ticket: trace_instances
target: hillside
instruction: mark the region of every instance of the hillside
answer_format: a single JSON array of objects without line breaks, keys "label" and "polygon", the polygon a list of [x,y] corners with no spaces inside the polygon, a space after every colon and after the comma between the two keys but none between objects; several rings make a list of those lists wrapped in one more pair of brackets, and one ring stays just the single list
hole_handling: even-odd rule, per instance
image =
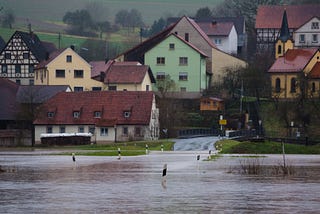
[{"label": "hillside", "polygon": [[[95,0],[102,4],[105,9],[105,13],[101,15],[106,19],[105,20],[113,21],[115,15],[119,10],[124,9],[128,10],[132,9],[136,9],[141,12],[143,20],[147,25],[151,25],[153,21],[168,15],[175,16],[184,14],[191,15],[195,13],[199,8],[208,6],[209,8],[213,8],[218,3],[222,1],[222,0],[164,0],[161,1],[157,0],[120,0],[116,1],[112,0]],[[67,11],[74,11],[78,9],[83,9],[88,2],[93,2],[95,1],[81,0],[57,0],[53,1],[49,0],[1,0],[0,5],[6,9],[12,9],[18,20],[26,23],[28,20],[38,20],[55,22],[59,22]]]}]

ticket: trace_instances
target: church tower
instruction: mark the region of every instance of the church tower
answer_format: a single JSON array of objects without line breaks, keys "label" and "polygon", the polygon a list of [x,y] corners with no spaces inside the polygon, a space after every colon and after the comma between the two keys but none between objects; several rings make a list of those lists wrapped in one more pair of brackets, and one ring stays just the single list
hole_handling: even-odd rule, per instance
[{"label": "church tower", "polygon": [[280,32],[280,36],[279,37],[276,41],[275,46],[275,57],[276,59],[282,56],[284,56],[285,52],[289,49],[293,49],[294,44],[291,38],[290,34],[289,27],[288,23],[286,10],[284,10]]}]

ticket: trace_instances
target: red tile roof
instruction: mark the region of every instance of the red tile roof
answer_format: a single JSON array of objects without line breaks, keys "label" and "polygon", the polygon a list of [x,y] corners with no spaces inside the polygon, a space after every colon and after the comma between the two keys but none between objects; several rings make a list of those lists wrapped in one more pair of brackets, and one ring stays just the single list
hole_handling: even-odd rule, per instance
[{"label": "red tile roof", "polygon": [[[150,121],[152,106],[154,95],[152,92],[115,91],[88,91],[84,92],[61,92],[46,102],[42,107],[38,117],[33,123],[37,125],[44,125],[48,124],[55,125],[61,124],[70,125],[81,125],[79,124],[88,125],[108,126],[119,125],[148,125]],[[49,119],[47,116],[47,112],[53,109],[56,109],[54,117]],[[78,110],[80,111],[80,118],[73,118],[73,112]],[[101,111],[101,118],[94,118],[94,111]],[[129,118],[124,117],[124,111],[130,111],[131,113]]]},{"label": "red tile roof", "polygon": [[119,64],[115,63],[116,64],[111,65],[109,69],[107,70],[104,82],[107,83],[127,84],[138,83],[136,84],[142,83],[143,80],[148,72],[149,68],[149,66],[145,65],[132,65],[131,63],[127,64],[123,63]]},{"label": "red tile roof", "polygon": [[284,57],[279,57],[271,67],[268,72],[299,72],[303,71],[305,67],[307,64],[318,50],[317,48],[307,48],[305,49],[292,49],[287,51]]},{"label": "red tile roof", "polygon": [[282,16],[285,9],[287,12],[288,23],[290,29],[296,29],[304,24],[314,16],[320,17],[320,4],[307,4],[305,5],[290,5],[282,6],[276,5],[267,5],[259,6],[257,13],[255,27],[258,28],[271,28],[280,29],[282,20]]},{"label": "red tile roof", "polygon": [[104,83],[121,84],[137,84],[142,83],[147,73],[148,73],[152,82],[154,82],[154,78],[151,71],[149,66],[140,64],[139,62],[135,61],[133,61],[117,62],[113,60],[109,60],[106,64],[104,61],[96,61],[90,62],[91,67],[92,65],[91,77],[97,79],[101,75],[101,71],[105,73]]},{"label": "red tile roof", "polygon": [[203,31],[209,36],[228,36],[230,33],[234,24],[231,22],[198,22],[198,24]]},{"label": "red tile roof", "polygon": [[319,79],[320,77],[320,62],[317,62],[311,70],[310,73],[310,77],[315,79]]}]

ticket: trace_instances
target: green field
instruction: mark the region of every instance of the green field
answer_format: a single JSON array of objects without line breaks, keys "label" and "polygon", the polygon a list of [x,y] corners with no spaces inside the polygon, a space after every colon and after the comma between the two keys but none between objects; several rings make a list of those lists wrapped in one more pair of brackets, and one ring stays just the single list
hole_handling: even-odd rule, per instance
[{"label": "green field", "polygon": [[0,6],[2,6],[6,9],[12,9],[17,17],[23,18],[22,22],[27,22],[27,19],[32,19],[44,21],[61,21],[64,14],[68,11],[74,11],[78,9],[83,9],[88,2],[99,2],[103,6],[105,13],[101,15],[107,20],[113,21],[115,15],[119,10],[124,9],[128,10],[132,9],[136,9],[141,12],[143,20],[147,25],[151,25],[153,22],[161,17],[188,15],[193,15],[199,8],[206,7],[213,8],[218,3],[222,2],[222,0],[160,0],[94,0],[57,0],[53,1],[49,0],[0,0]]}]

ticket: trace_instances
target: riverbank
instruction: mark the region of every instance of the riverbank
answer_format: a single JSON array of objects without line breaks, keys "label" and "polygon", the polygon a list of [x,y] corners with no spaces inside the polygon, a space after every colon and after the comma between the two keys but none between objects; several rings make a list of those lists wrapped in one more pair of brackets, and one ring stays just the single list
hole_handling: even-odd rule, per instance
[{"label": "riverbank", "polygon": [[[227,139],[219,141],[215,144],[216,149],[220,151],[220,153],[225,154],[283,154],[283,147],[282,143],[269,141],[259,142],[241,142],[233,140]],[[320,144],[305,146],[307,145],[290,144],[284,143],[284,152],[287,154],[320,154]]]}]

